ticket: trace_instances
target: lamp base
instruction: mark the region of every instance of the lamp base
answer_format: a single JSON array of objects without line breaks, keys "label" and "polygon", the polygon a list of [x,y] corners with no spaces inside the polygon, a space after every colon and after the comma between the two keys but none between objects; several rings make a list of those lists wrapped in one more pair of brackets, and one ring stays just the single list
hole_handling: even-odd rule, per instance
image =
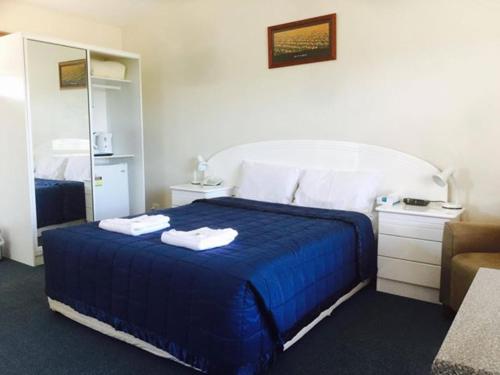
[{"label": "lamp base", "polygon": [[449,202],[446,202],[442,204],[442,207],[446,209],[461,209],[463,208],[461,204]]}]

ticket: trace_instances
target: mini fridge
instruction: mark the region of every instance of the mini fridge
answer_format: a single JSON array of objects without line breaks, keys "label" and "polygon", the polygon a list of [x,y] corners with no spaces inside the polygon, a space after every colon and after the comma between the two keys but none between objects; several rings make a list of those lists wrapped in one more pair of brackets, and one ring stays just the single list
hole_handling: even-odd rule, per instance
[{"label": "mini fridge", "polygon": [[109,218],[113,218],[122,217],[130,215],[129,195],[128,166],[124,163],[119,164],[99,165],[95,166],[94,177],[94,220],[97,221]]}]

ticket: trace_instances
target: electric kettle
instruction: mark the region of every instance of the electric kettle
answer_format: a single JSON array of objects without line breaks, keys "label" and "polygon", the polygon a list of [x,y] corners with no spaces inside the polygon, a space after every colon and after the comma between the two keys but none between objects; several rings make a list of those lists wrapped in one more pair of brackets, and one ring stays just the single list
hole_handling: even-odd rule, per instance
[{"label": "electric kettle", "polygon": [[102,132],[93,132],[93,151],[95,156],[109,156],[113,155],[112,146],[112,133]]}]

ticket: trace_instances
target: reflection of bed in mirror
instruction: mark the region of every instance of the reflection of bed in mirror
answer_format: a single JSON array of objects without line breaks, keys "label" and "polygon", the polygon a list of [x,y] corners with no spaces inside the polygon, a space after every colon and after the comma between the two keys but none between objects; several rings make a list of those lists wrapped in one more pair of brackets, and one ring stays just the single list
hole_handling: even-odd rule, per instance
[{"label": "reflection of bed in mirror", "polygon": [[77,181],[54,180],[44,179],[35,179],[35,194],[36,198],[37,228],[41,228],[71,222],[85,220],[86,216],[85,196],[84,183]]},{"label": "reflection of bed in mirror", "polygon": [[87,215],[86,193],[84,181],[90,181],[91,176],[90,165],[90,156],[83,154],[56,155],[48,156],[35,160],[35,192],[38,238],[44,230],[84,223],[89,215]]}]

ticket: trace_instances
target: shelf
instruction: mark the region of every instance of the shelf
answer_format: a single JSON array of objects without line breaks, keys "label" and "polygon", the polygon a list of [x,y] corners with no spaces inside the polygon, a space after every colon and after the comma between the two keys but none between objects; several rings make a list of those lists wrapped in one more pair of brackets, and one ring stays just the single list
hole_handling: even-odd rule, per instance
[{"label": "shelf", "polygon": [[95,159],[116,159],[129,158],[133,158],[136,156],[132,154],[116,154],[118,155],[104,156],[94,156]]},{"label": "shelf", "polygon": [[133,81],[129,80],[116,79],[110,78],[94,76],[91,76],[91,79],[95,80],[99,80],[113,82],[126,83],[130,83]]},{"label": "shelf", "polygon": [[120,90],[121,90],[121,86],[106,85],[100,84],[92,84],[93,89],[94,88],[101,89]]}]

